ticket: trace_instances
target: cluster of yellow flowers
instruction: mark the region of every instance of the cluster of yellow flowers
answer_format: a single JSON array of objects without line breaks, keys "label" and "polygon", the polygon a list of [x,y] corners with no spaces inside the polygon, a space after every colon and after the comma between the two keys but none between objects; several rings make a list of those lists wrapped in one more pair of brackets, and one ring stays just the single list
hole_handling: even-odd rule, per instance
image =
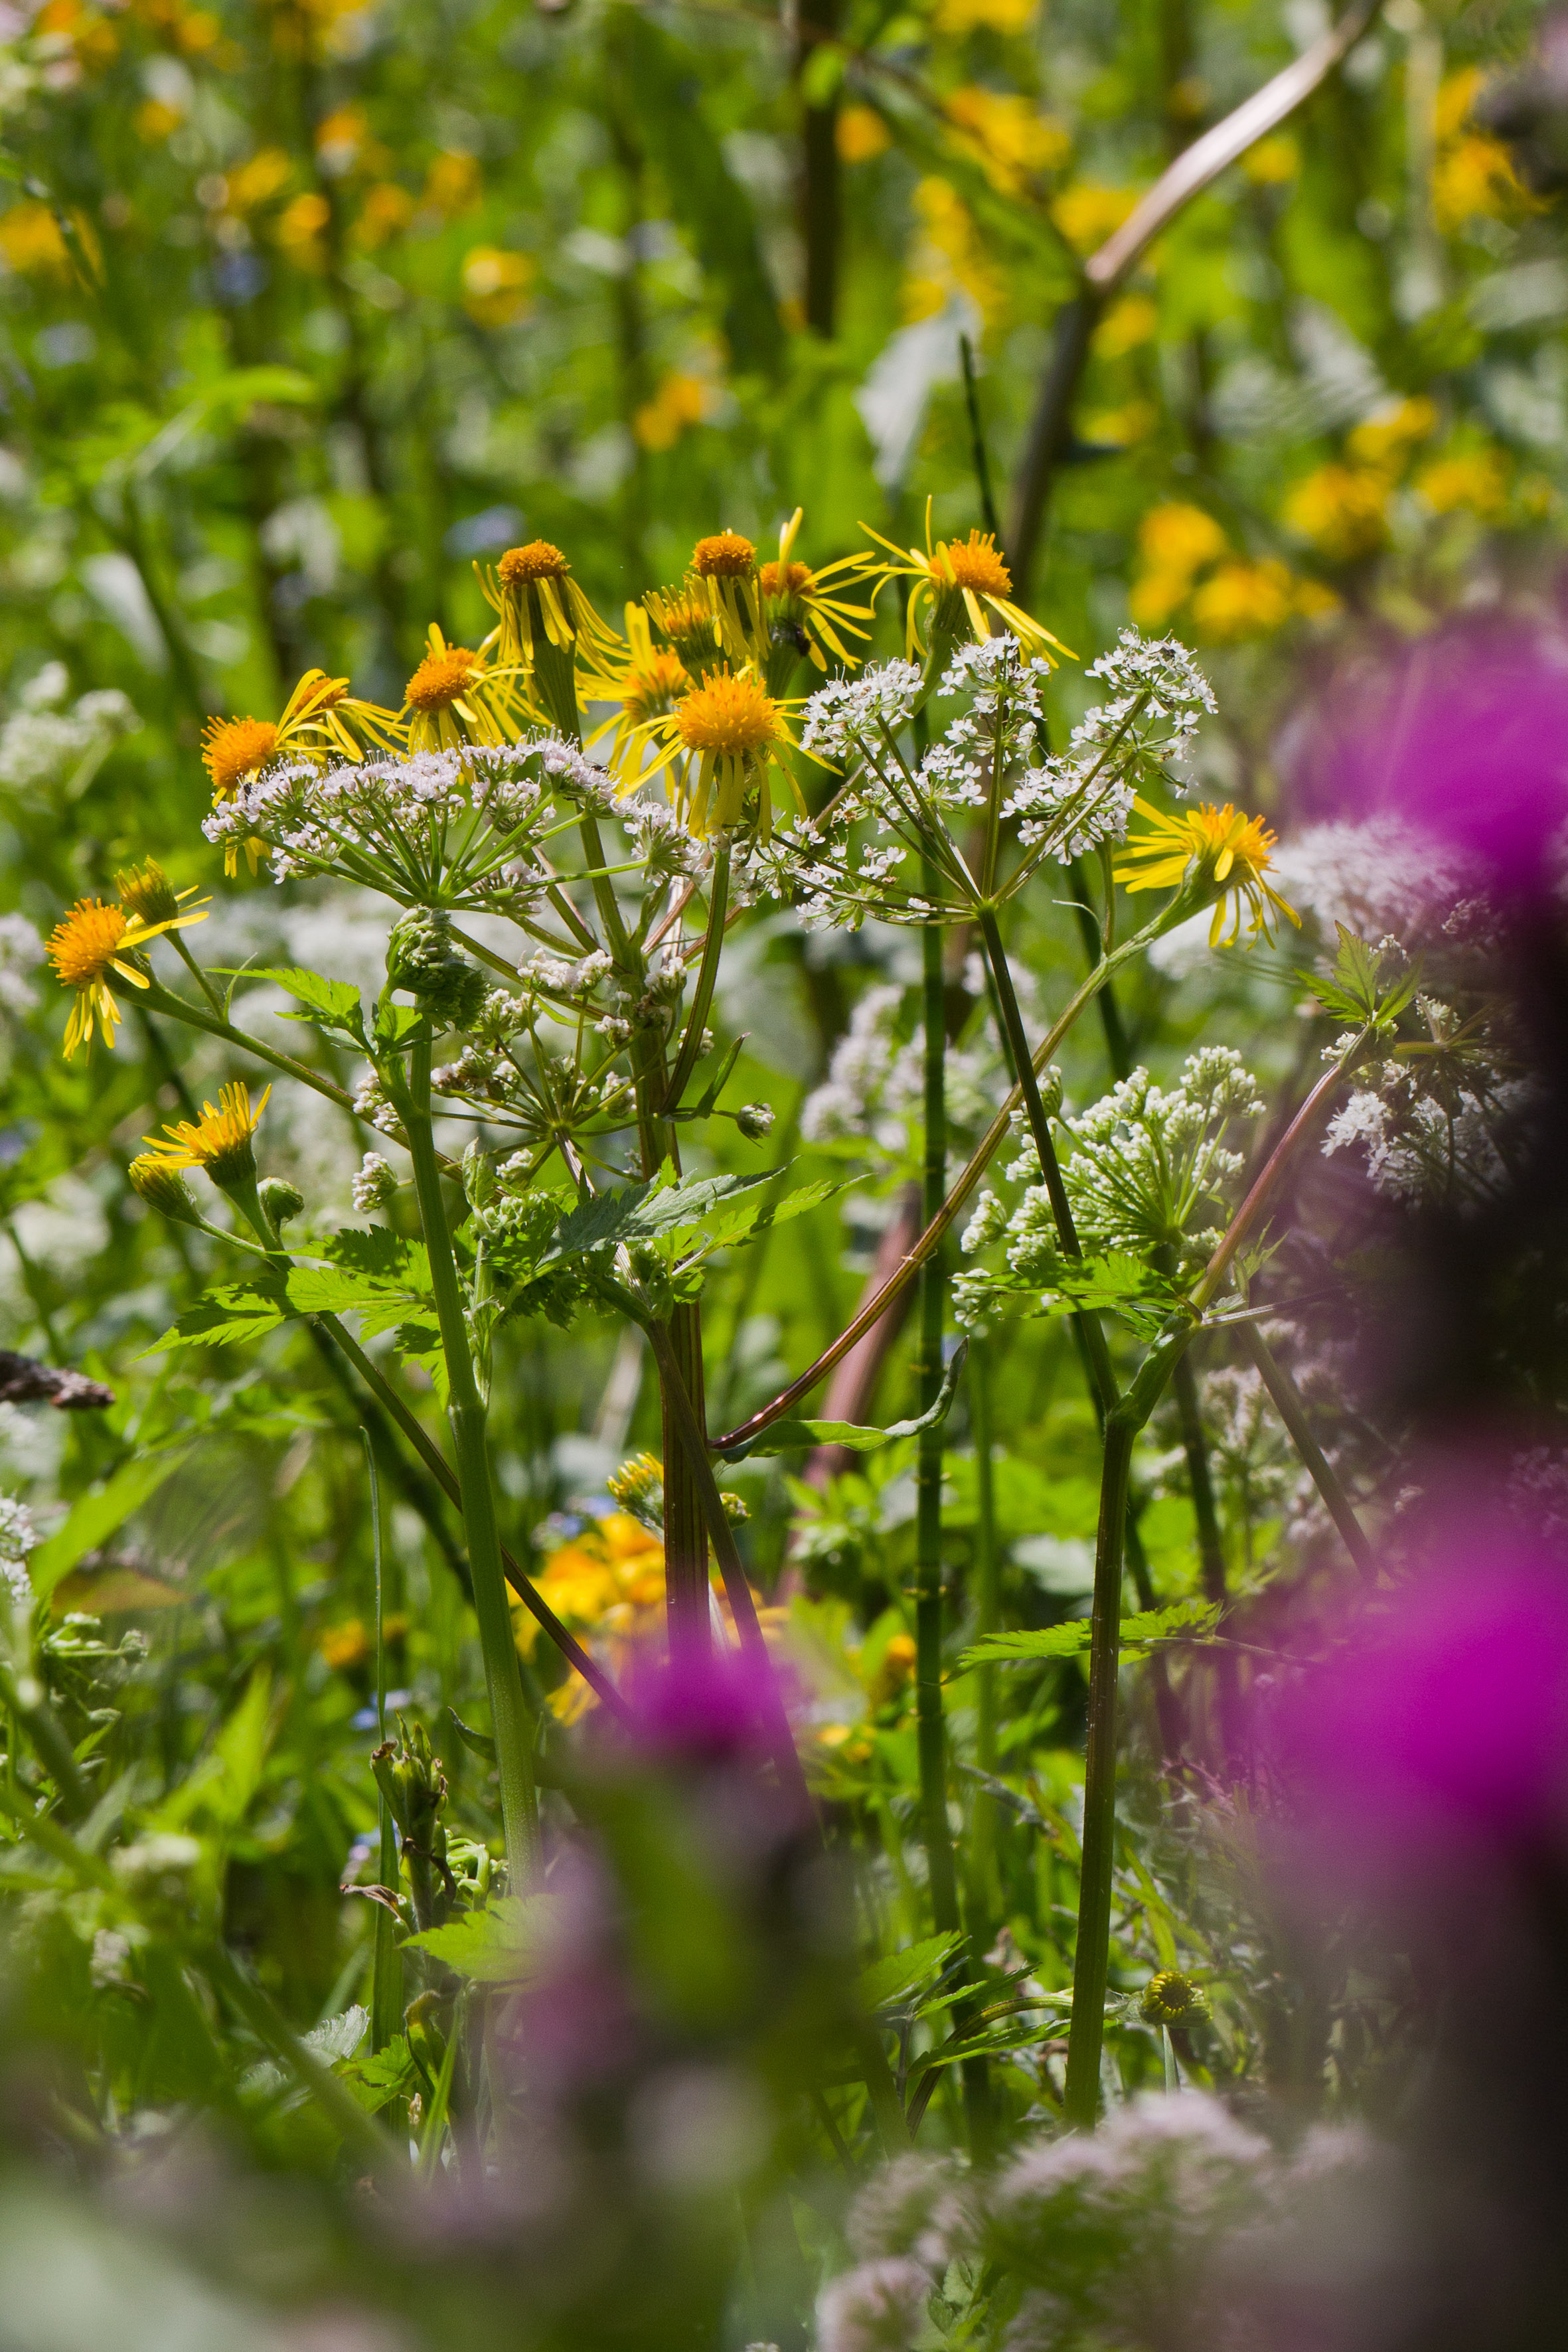
[{"label": "cluster of yellow flowers", "polygon": [[1139,625],[1158,629],[1181,613],[1198,636],[1211,642],[1230,642],[1273,633],[1295,615],[1313,616],[1337,607],[1338,599],[1318,583],[1294,575],[1278,557],[1254,559],[1234,550],[1222,525],[1205,510],[1184,501],[1154,507],[1144,518],[1138,535],[1140,565],[1130,592],[1130,612]]},{"label": "cluster of yellow flowers", "polygon": [[1509,502],[1509,471],[1502,452],[1485,444],[1455,445],[1424,463],[1416,463],[1416,451],[1437,433],[1440,421],[1435,404],[1424,397],[1405,398],[1355,426],[1347,437],[1343,457],[1320,466],[1292,487],[1281,511],[1288,528],[1332,562],[1352,562],[1377,553],[1389,541],[1391,506],[1395,491],[1406,484],[1427,511],[1439,517],[1467,510],[1483,520],[1498,517]]}]

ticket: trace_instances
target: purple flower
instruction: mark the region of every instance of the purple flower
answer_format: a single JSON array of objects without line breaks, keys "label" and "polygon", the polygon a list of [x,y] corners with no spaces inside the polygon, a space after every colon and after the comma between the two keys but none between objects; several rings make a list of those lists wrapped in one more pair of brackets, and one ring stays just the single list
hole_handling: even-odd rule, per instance
[{"label": "purple flower", "polygon": [[770,1664],[749,1654],[678,1646],[667,1659],[644,1662],[633,1672],[628,1694],[636,1719],[626,1734],[634,1746],[647,1756],[667,1763],[710,1767],[754,1758],[759,1762],[771,1754],[771,1730],[780,1717],[781,1680]]},{"label": "purple flower", "polygon": [[1305,757],[1315,774],[1302,779],[1314,801],[1326,788],[1342,816],[1395,814],[1476,861],[1479,881],[1510,898],[1538,899],[1549,890],[1560,864],[1568,814],[1568,646],[1559,637],[1510,625],[1471,623],[1437,633],[1414,646],[1369,688],[1339,698],[1339,716],[1325,709],[1317,744]]},{"label": "purple flower", "polygon": [[1300,1833],[1288,1835],[1289,1861],[1321,1892],[1392,1897],[1545,1848],[1568,1852],[1568,1566],[1512,1532],[1474,1526],[1451,1534],[1442,1554],[1394,1595],[1366,1607],[1344,1628],[1331,1655],[1280,1696],[1268,1738]]}]

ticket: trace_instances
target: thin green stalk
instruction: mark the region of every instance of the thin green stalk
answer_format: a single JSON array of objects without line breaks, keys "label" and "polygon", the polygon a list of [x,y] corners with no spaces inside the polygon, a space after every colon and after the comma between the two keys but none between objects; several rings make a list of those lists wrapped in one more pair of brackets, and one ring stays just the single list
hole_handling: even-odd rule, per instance
[{"label": "thin green stalk", "polygon": [[[393,2039],[402,2020],[403,1961],[395,1937],[397,1923],[391,1912],[379,1901],[374,1906],[374,1951],[371,2012],[372,2052],[381,2051]],[[374,1449],[368,1431],[362,1429],[371,1503],[375,1600],[376,1702],[378,1745],[386,1743],[386,1688],[384,1558],[380,1492]],[[378,1789],[379,1816],[378,1885],[395,1892],[398,1882],[397,1848],[391,1810],[384,1792]]]},{"label": "thin green stalk", "polygon": [[725,929],[731,850],[730,835],[721,832],[715,837],[710,890],[709,918],[692,1004],[683,1040],[664,1100],[663,1116],[671,1118],[680,1106],[681,1097],[701,1052],[701,1043],[715,987]]},{"label": "thin green stalk", "polygon": [[1300,1394],[1286,1368],[1279,1363],[1254,1322],[1239,1325],[1242,1340],[1359,1571],[1370,1580],[1375,1577],[1375,1560],[1372,1547],[1340,1480],[1313,1435]]},{"label": "thin green stalk", "polygon": [[[976,1475],[976,1582],[974,1637],[981,1642],[1000,1626],[1000,1560],[995,1516],[993,1398],[994,1354],[990,1338],[977,1333],[972,1340],[969,1365],[969,1391]],[[973,1925],[986,1914],[992,1903],[996,1833],[996,1802],[988,1791],[981,1789],[973,1800],[969,1910]],[[997,1759],[997,1668],[993,1663],[976,1669],[976,1759],[982,1772],[994,1776]]]},{"label": "thin green stalk", "polygon": [[1190,1354],[1184,1353],[1174,1368],[1173,1381],[1196,1526],[1203,1586],[1205,1599],[1223,1605],[1227,1597],[1226,1564],[1196,1380]]},{"label": "thin green stalk", "polygon": [[169,992],[155,982],[143,993],[142,1001],[149,1010],[162,1012],[256,1056],[266,1065],[306,1085],[353,1114],[353,1099],[347,1091],[296,1058],[278,1051],[238,1031],[226,1020],[202,1010]]},{"label": "thin green stalk", "polygon": [[[922,1431],[918,1441],[916,1480],[916,1696],[922,1827],[934,1923],[938,1934],[954,1932],[959,1925],[955,1875],[947,1813],[945,1734],[942,1696],[942,1431],[937,1428]],[[923,1213],[928,1223],[941,1210],[945,1184],[945,992],[940,926],[923,928],[924,1125]],[[929,1412],[941,1388],[945,1288],[940,1253],[933,1253],[921,1269],[919,1303],[919,1410]]]},{"label": "thin green stalk", "polygon": [[399,1107],[406,1129],[448,1381],[448,1409],[497,1756],[502,1827],[511,1888],[520,1894],[535,1883],[541,1864],[538,1801],[532,1764],[533,1728],[524,1697],[503,1570],[482,1405],[477,1383],[458,1271],[442,1193],[430,1117],[431,1034],[426,1024],[412,1045],[407,1089]]}]

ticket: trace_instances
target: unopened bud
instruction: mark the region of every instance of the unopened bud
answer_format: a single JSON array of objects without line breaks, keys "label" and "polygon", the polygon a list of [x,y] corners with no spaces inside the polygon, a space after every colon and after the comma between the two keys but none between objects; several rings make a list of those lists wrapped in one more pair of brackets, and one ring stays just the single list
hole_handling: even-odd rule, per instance
[{"label": "unopened bud", "polygon": [[305,1205],[303,1194],[298,1187],[282,1178],[270,1177],[262,1181],[258,1188],[258,1197],[268,1220],[277,1232],[287,1223],[300,1214]]},{"label": "unopened bud", "polygon": [[465,1194],[471,1207],[480,1209],[491,1200],[497,1189],[497,1177],[493,1160],[476,1139],[469,1142],[463,1154],[461,1165]]},{"label": "unopened bud", "polygon": [[200,1225],[202,1222],[196,1202],[178,1171],[155,1154],[142,1155],[131,1162],[127,1175],[133,1190],[141,1200],[174,1223]]},{"label": "unopened bud", "polygon": [[742,1105],[735,1116],[737,1127],[742,1134],[752,1139],[759,1139],[769,1133],[775,1122],[776,1114],[772,1106],[763,1103]]}]

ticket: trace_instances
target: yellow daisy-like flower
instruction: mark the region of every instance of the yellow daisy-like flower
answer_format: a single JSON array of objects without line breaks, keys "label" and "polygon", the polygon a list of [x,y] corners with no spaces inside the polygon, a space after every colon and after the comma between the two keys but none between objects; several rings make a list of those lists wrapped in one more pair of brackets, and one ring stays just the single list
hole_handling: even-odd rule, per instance
[{"label": "yellow daisy-like flower", "polygon": [[1209,945],[1220,944],[1227,904],[1232,911],[1232,928],[1224,945],[1239,941],[1244,908],[1248,915],[1249,944],[1260,935],[1272,943],[1276,909],[1299,926],[1300,918],[1266,878],[1276,837],[1260,818],[1247,816],[1228,803],[1222,807],[1209,804],[1167,815],[1138,795],[1134,804],[1152,827],[1149,833],[1127,841],[1123,862],[1115,866],[1115,877],[1131,895],[1152,888],[1179,888],[1190,881],[1215,894]]},{"label": "yellow daisy-like flower", "polygon": [[[277,723],[250,717],[209,720],[204,731],[202,758],[212,786],[214,807],[234,798],[241,784],[277,758],[293,755],[322,760],[336,755],[357,763],[363,756],[362,738],[383,748],[393,748],[402,738],[395,715],[353,696],[348,678],[332,678],[318,667],[301,676]],[[244,844],[252,876],[268,845],[254,836]],[[230,839],[225,846],[225,873],[237,874],[239,844]]]},{"label": "yellow daisy-like flower", "polygon": [[254,1182],[257,1170],[251,1141],[272,1090],[268,1085],[253,1107],[246,1082],[235,1080],[220,1088],[217,1107],[205,1101],[199,1121],[184,1120],[164,1127],[163,1139],[143,1138],[151,1150],[146,1157],[163,1169],[202,1168],[221,1189]]},{"label": "yellow daisy-like flower", "polygon": [[675,654],[690,675],[696,677],[718,667],[724,657],[721,633],[710,603],[684,587],[647,592],[639,606],[629,604],[626,609],[628,637],[635,659],[647,659],[640,647],[652,645],[655,638]]},{"label": "yellow daisy-like flower", "polygon": [[548,667],[551,653],[563,659],[567,677],[575,657],[611,658],[625,650],[572,576],[572,566],[559,547],[542,539],[506,551],[493,568],[474,567],[483,593],[499,616],[498,647],[500,663],[522,668],[532,680],[542,658]]},{"label": "yellow daisy-like flower", "polygon": [[483,652],[447,644],[437,624],[429,625],[426,656],[407,681],[399,723],[405,728],[410,751],[460,750],[466,742],[494,744],[515,740],[521,728],[514,695],[515,664],[490,668]]},{"label": "yellow daisy-like flower", "polygon": [[846,637],[865,640],[873,608],[844,601],[844,591],[876,574],[875,561],[858,553],[815,569],[793,559],[793,549],[804,515],[799,507],[780,531],[778,560],[760,566],[757,582],[767,641],[766,673],[770,688],[781,691],[802,654],[825,674],[829,653],[848,668],[856,666],[859,657],[845,642]]},{"label": "yellow daisy-like flower", "polygon": [[901,550],[866,525],[861,527],[896,560],[878,567],[880,579],[908,578],[912,583],[908,604],[906,653],[910,657],[929,652],[929,641],[921,635],[923,620],[931,641],[940,646],[955,641],[966,623],[976,642],[991,635],[993,617],[1033,655],[1049,660],[1052,655],[1070,655],[1069,649],[1012,601],[1012,574],[992,535],[973,530],[966,541],[931,541],[931,500],[927,500],[925,549]]},{"label": "yellow daisy-like flower", "polygon": [[68,1022],[64,1051],[68,1061],[84,1044],[90,1045],[97,1024],[110,1048],[121,1016],[108,981],[111,972],[141,990],[150,986],[150,978],[125,959],[157,936],[206,919],[206,903],[181,913],[173,911],[149,922],[132,908],[83,898],[56,927],[46,946],[60,984],[75,990],[78,997]]},{"label": "yellow daisy-like flower", "polygon": [[779,763],[778,751],[791,740],[784,709],[754,673],[722,669],[712,674],[682,698],[662,730],[668,744],[688,755],[688,825],[697,837],[711,830],[728,831],[739,824],[748,793],[753,785],[759,787],[759,814],[763,838],[771,830],[770,773]]}]

